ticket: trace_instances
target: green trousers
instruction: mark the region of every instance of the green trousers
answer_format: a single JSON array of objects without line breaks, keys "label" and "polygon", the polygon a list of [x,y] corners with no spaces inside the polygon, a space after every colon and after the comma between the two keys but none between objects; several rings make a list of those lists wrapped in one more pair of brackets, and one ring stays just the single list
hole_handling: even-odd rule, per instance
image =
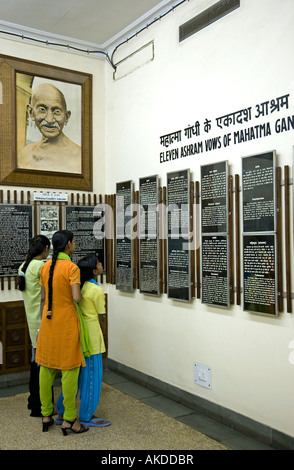
[{"label": "green trousers", "polygon": [[[62,371],[62,389],[64,398],[63,403],[65,409],[63,417],[65,421],[73,421],[76,417],[76,398],[78,387],[78,380],[80,368],[79,367],[74,369]],[[54,406],[52,399],[52,388],[56,375],[57,369],[50,369],[40,365],[40,378],[39,376],[40,388],[41,412],[43,416],[49,416],[53,414]]]}]

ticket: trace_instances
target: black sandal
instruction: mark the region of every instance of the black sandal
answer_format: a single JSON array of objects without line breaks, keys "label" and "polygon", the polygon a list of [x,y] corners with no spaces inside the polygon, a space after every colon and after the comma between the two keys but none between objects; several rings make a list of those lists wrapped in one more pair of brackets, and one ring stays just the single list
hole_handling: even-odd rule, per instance
[{"label": "black sandal", "polygon": [[83,433],[89,430],[89,428],[81,424],[80,425],[80,429],[78,430],[73,429],[73,426],[76,421],[76,419],[73,421],[65,421],[72,426],[68,427],[65,427],[61,426],[62,431],[64,436],[67,436],[67,431],[69,431],[69,430],[77,434]]},{"label": "black sandal", "polygon": [[54,424],[54,418],[53,420],[52,415],[51,415],[47,417],[50,417],[50,421],[44,422],[42,419],[42,426],[43,424],[42,432],[48,432],[49,427]]}]

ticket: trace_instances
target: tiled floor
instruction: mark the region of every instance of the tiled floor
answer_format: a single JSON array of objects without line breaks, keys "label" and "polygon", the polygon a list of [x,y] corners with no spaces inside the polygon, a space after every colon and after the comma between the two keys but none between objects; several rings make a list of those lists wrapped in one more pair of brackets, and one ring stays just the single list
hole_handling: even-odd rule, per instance
[{"label": "tiled floor", "polygon": [[[200,432],[233,450],[274,450],[274,449],[241,433],[198,412],[154,392],[106,368],[103,373],[103,381],[107,384],[136,399],[195,429]],[[0,398],[6,396],[11,396],[22,393],[26,393],[28,389],[27,383],[22,385],[16,385],[0,388]]]},{"label": "tiled floor", "polygon": [[232,450],[275,450],[268,446],[229,427],[189,408],[173,401],[125,378],[107,369],[103,374],[103,380],[104,382],[142,402],[191,427],[226,446]]}]

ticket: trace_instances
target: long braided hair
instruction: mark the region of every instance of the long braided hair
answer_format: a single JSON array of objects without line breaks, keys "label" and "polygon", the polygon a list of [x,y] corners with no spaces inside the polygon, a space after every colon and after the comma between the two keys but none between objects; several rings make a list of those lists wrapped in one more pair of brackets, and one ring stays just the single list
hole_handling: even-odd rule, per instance
[{"label": "long braided hair", "polygon": [[54,270],[58,255],[61,251],[62,253],[70,240],[71,243],[75,235],[73,233],[67,230],[60,230],[54,234],[52,238],[53,252],[52,257],[52,261],[49,272],[48,287],[48,302],[47,319],[51,319],[52,313],[52,309],[53,287],[53,278]]},{"label": "long braided hair", "polygon": [[34,237],[29,241],[29,248],[26,259],[21,269],[19,276],[18,275],[17,287],[20,291],[24,291],[26,287],[25,274],[28,267],[30,263],[34,258],[42,253],[46,247],[50,247],[50,240],[46,236],[42,235],[38,235]]}]

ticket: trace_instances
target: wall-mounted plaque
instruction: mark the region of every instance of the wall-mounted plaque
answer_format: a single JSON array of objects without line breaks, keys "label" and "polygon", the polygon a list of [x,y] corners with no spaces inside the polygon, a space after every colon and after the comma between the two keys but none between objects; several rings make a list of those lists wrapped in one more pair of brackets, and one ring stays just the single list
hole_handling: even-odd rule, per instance
[{"label": "wall-mounted plaque", "polygon": [[228,165],[227,161],[220,162],[201,166],[201,213],[202,233],[226,233],[228,225]]},{"label": "wall-mounted plaque", "polygon": [[96,211],[94,214],[94,207],[88,206],[65,206],[66,216],[66,229],[73,232],[76,246],[75,251],[72,255],[72,261],[76,263],[83,257],[92,254],[98,257],[99,261],[103,264],[104,271],[106,269],[105,242],[105,238],[98,239],[94,235],[93,230],[94,224],[98,221],[100,217],[103,217],[103,212],[99,215]]},{"label": "wall-mounted plaque", "polygon": [[139,225],[140,229],[139,246],[139,268],[140,292],[146,294],[159,295],[159,248],[158,213],[158,176],[150,176],[152,177],[140,178],[139,183],[139,194],[140,214]]},{"label": "wall-mounted plaque", "polygon": [[32,223],[33,225],[32,206],[24,205],[0,204],[0,276],[17,275],[18,269],[19,267],[26,258],[29,246],[29,241],[33,233]]},{"label": "wall-mounted plaque", "polygon": [[201,251],[202,273],[202,302],[211,305],[223,307],[228,307],[230,302],[229,291],[229,251],[228,218],[228,161],[223,161],[201,166],[201,226],[202,236]]},{"label": "wall-mounted plaque", "polygon": [[268,232],[276,230],[276,224],[275,209],[276,205],[275,176],[276,161],[275,151],[242,158],[242,184],[243,206],[243,232]]},{"label": "wall-mounted plaque", "polygon": [[59,230],[59,206],[51,204],[49,205],[39,205],[38,209],[38,227],[39,225],[38,233],[47,237],[51,242],[54,233]]},{"label": "wall-mounted plaque", "polygon": [[173,299],[185,301],[190,301],[191,297],[191,281],[190,277],[191,269],[191,263],[189,245],[190,198],[190,173],[188,169],[182,171],[167,173],[167,232],[168,236],[167,245],[167,259],[168,263],[167,270],[167,287],[168,297]]},{"label": "wall-mounted plaque", "polygon": [[132,218],[133,214],[132,201],[133,185],[132,181],[121,182],[116,184],[116,288],[119,290],[128,292],[133,291],[133,246],[132,239],[133,235],[132,230]]},{"label": "wall-mounted plaque", "polygon": [[276,249],[275,251],[276,242],[275,235],[257,234],[259,235],[243,235],[243,268],[244,274],[243,281],[244,303],[244,310],[248,310],[254,312],[262,314],[273,315],[277,315],[277,301],[276,296],[277,288],[276,284],[277,280],[276,265]]},{"label": "wall-mounted plaque", "polygon": [[216,306],[225,307],[229,307],[229,267],[228,244],[228,236],[215,235],[211,236],[202,236],[202,302],[208,304]]}]

